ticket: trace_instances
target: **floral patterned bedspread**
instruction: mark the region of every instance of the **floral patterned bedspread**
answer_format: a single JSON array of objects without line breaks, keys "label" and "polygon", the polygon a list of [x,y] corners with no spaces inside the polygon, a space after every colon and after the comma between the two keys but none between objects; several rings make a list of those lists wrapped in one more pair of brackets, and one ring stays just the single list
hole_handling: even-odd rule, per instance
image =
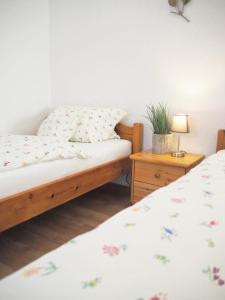
[{"label": "floral patterned bedspread", "polygon": [[76,144],[70,142],[66,142],[57,138],[45,136],[19,135],[8,135],[6,136],[0,136],[0,172],[2,172],[40,162],[61,159],[72,158],[77,157],[82,158],[86,158],[86,156]]},{"label": "floral patterned bedspread", "polygon": [[119,213],[101,225],[96,229],[73,239],[54,251],[49,253],[10,276],[0,281],[0,300],[7,300],[15,299],[20,300],[28,299],[83,300],[225,300],[225,151],[208,158],[188,174],[170,185],[155,192],[133,206]]}]

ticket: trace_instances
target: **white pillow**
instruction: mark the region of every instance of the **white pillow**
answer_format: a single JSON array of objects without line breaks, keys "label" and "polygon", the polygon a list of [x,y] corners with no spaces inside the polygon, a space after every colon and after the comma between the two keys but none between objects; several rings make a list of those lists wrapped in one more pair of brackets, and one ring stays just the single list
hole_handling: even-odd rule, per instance
[{"label": "white pillow", "polygon": [[69,141],[76,129],[76,122],[77,124],[76,115],[77,115],[76,111],[74,107],[64,106],[63,106],[56,109],[52,112],[49,115],[41,124],[37,134],[39,136],[51,136],[55,137]]},{"label": "white pillow", "polygon": [[76,106],[75,108],[77,112],[77,117],[79,120],[77,124],[76,130],[71,139],[69,140],[76,142],[100,142],[106,140],[120,137],[115,133],[114,128],[121,120],[127,113],[121,109],[109,108],[84,107]]}]

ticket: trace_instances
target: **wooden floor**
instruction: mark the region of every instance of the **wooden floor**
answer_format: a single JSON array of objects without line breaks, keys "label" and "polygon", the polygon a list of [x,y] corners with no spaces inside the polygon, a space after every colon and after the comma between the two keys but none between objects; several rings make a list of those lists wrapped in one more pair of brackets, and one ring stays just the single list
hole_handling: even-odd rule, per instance
[{"label": "wooden floor", "polygon": [[113,184],[108,184],[104,186],[54,209],[0,234],[0,279],[8,275],[50,251],[58,247],[74,237],[92,229],[116,213],[130,205],[130,190],[126,187]]}]

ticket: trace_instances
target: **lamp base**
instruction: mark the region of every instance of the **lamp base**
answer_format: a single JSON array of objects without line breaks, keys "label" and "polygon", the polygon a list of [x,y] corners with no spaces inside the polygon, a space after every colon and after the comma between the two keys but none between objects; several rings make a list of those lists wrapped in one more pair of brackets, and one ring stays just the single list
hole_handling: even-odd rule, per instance
[{"label": "lamp base", "polygon": [[180,158],[185,156],[186,152],[187,151],[174,151],[176,152],[172,152],[171,155],[173,157]]}]

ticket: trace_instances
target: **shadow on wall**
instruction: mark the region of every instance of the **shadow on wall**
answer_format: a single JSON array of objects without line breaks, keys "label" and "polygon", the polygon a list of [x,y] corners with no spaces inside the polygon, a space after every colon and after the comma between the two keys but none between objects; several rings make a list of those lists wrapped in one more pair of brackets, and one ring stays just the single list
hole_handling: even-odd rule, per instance
[{"label": "shadow on wall", "polygon": [[32,114],[32,116],[22,117],[12,124],[10,129],[8,133],[13,134],[31,134],[35,135],[41,123],[47,116],[50,110],[46,109],[38,112],[39,113]]}]

